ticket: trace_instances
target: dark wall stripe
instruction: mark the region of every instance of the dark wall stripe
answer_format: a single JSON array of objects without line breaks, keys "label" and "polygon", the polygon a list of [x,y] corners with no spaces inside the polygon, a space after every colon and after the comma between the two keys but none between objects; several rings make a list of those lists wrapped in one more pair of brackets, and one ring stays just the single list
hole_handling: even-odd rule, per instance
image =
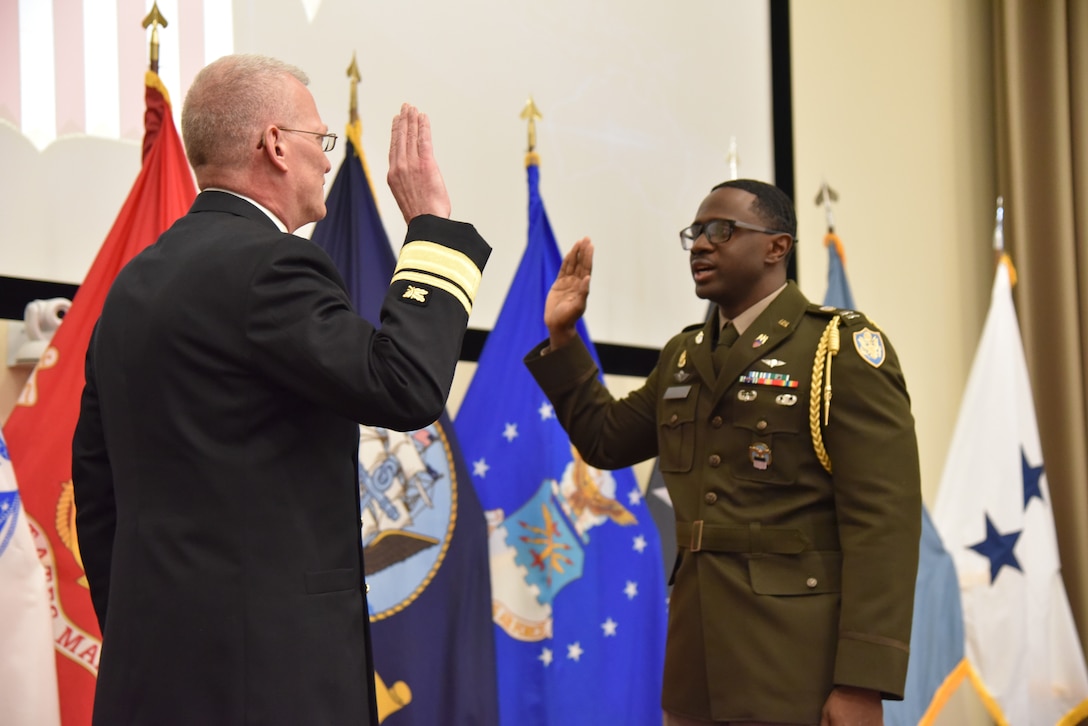
[{"label": "dark wall stripe", "polygon": [[[660,349],[594,342],[603,369],[607,374],[644,377],[650,372],[656,363],[660,353]],[[460,360],[477,362],[489,332],[470,328],[466,332],[462,347]]]},{"label": "dark wall stripe", "polygon": [[[792,109],[792,90],[789,0],[770,0],[771,61],[773,136],[775,185],[785,192],[797,203],[795,189]],[[788,263],[787,276],[797,281],[797,262],[800,249],[796,248]]]},{"label": "dark wall stripe", "polygon": [[34,300],[61,297],[71,300],[74,296],[78,286],[74,284],[62,283],[40,280],[0,276],[0,319],[6,319],[22,321],[24,317],[24,312],[27,304]]}]

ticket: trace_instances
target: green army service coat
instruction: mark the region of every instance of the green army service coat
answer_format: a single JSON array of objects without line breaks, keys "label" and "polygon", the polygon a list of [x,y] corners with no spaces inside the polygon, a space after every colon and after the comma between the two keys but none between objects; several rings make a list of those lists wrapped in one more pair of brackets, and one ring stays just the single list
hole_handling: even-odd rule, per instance
[{"label": "green army service coat", "polygon": [[[913,417],[897,355],[881,331],[862,314],[813,306],[792,281],[731,347],[715,349],[717,316],[670,339],[643,387],[616,401],[599,380],[597,369],[581,341],[542,356],[543,343],[525,359],[585,461],[601,469],[621,468],[657,456],[675,510],[679,550],[671,595],[662,702],[665,710],[692,718],[815,724],[834,684],[879,689],[885,698],[902,699],[906,675],[921,522],[920,474]],[[823,423],[830,327],[838,331],[838,348],[830,363],[831,393],[827,424]],[[819,376],[815,406],[811,397],[814,376]]]}]

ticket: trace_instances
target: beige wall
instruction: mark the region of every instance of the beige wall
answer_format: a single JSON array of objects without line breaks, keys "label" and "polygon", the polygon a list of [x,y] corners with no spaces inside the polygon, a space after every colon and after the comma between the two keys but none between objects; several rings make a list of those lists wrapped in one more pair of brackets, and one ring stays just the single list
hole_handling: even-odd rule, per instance
[{"label": "beige wall", "polygon": [[[791,25],[796,189],[799,223],[799,279],[811,298],[821,299],[826,286],[826,254],[820,242],[826,229],[824,214],[813,202],[824,178],[840,195],[834,209],[836,229],[846,248],[848,273],[856,304],[888,332],[902,360],[917,423],[925,500],[932,505],[989,299],[993,271],[991,245],[996,198],[991,47],[991,8],[989,0],[870,2],[862,0],[795,1],[791,3]],[[966,686],[955,695],[936,723],[966,725],[991,723]]]},{"label": "beige wall", "polygon": [[806,293],[818,300],[826,286],[826,255],[821,242],[825,229],[824,213],[813,201],[824,177],[841,196],[835,210],[836,230],[846,246],[848,272],[857,305],[885,329],[901,356],[917,419],[925,495],[932,505],[963,389],[987,307],[993,272],[991,246],[996,191],[993,151],[990,13],[988,0],[950,3],[943,0],[885,3],[823,0],[791,3],[796,177],[799,224],[799,276]]}]

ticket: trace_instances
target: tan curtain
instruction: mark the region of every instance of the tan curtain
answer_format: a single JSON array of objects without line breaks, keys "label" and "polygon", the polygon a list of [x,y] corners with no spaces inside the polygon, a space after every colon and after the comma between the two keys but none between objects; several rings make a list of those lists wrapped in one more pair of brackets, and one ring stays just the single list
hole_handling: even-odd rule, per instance
[{"label": "tan curtain", "polygon": [[1000,0],[994,15],[998,189],[1005,199],[1005,238],[1020,279],[1014,291],[1032,385],[1065,582],[1084,649],[1088,654],[1088,370],[1084,364],[1088,355],[1088,3],[1083,0]]}]

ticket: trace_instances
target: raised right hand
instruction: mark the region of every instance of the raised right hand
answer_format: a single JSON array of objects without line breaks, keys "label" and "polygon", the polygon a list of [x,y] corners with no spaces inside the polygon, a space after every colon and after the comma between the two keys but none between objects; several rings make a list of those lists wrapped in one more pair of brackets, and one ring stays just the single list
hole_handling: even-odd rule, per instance
[{"label": "raised right hand", "polygon": [[562,347],[571,341],[577,334],[575,326],[586,310],[592,270],[593,246],[589,238],[583,238],[576,243],[565,257],[555,281],[548,294],[545,306],[544,321],[549,331],[549,348],[553,350]]},{"label": "raised right hand", "polygon": [[393,120],[392,126],[387,181],[407,223],[424,213],[449,218],[451,209],[450,201],[444,182],[433,153],[430,125],[427,116],[406,102]]}]

